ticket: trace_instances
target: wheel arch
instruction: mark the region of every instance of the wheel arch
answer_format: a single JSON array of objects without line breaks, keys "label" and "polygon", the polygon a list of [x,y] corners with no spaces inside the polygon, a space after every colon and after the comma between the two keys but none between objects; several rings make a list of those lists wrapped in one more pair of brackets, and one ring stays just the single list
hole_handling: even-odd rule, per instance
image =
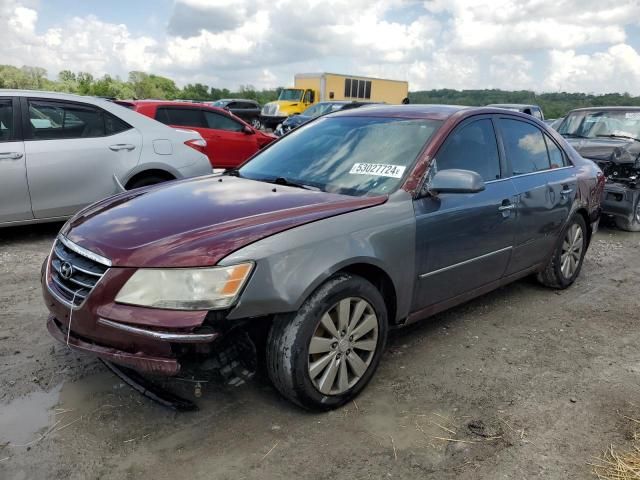
[{"label": "wheel arch", "polygon": [[387,310],[389,323],[393,324],[397,322],[398,303],[397,292],[397,288],[392,278],[381,263],[375,259],[366,257],[353,259],[336,265],[324,272],[314,280],[304,292],[296,308],[299,309],[302,305],[312,294],[316,290],[330,278],[335,275],[341,273],[346,273],[359,276],[371,282],[380,292],[384,300]]},{"label": "wheel arch", "polygon": [[153,176],[162,178],[168,181],[173,180],[177,178],[174,174],[166,170],[158,168],[150,168],[138,172],[129,177],[124,186],[128,190],[132,184],[139,180],[144,178]]}]

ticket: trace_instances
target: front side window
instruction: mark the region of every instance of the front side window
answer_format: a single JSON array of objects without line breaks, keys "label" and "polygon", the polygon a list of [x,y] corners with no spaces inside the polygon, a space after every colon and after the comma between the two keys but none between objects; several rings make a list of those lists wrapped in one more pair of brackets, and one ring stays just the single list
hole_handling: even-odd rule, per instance
[{"label": "front side window", "polygon": [[500,119],[500,127],[503,141],[507,157],[510,161],[514,175],[520,175],[550,169],[551,165],[547,151],[546,143],[542,133],[538,128],[528,123],[517,120],[507,119]]},{"label": "front side window", "polygon": [[71,103],[38,101],[30,100],[28,111],[32,139],[64,139],[102,137],[106,135],[104,112],[100,109]]},{"label": "front side window", "polygon": [[453,132],[446,141],[435,157],[435,164],[437,171],[449,169],[463,169],[477,172],[485,181],[497,180],[501,177],[499,155],[493,125],[491,119],[481,119],[465,125]]},{"label": "front side window", "polygon": [[324,117],[310,124],[299,128],[257,155],[239,170],[240,176],[256,180],[273,181],[279,178],[325,191],[357,196],[390,193],[399,187],[404,177],[412,168],[419,153],[443,122],[435,120],[365,117]]},{"label": "front side window", "polygon": [[570,113],[558,127],[558,133],[566,137],[583,138],[609,137],[614,138],[640,139],[640,110],[629,110],[618,109],[606,111],[578,111]]},{"label": "front side window", "polygon": [[243,125],[224,115],[209,111],[204,111],[204,114],[206,122],[206,128],[229,131],[237,132],[242,131]]},{"label": "front side window", "polygon": [[9,141],[13,139],[13,115],[12,100],[0,100],[0,142],[4,142]]},{"label": "front side window", "polygon": [[156,120],[169,125],[182,126],[188,126],[198,128],[205,128],[205,122],[201,110],[194,108],[167,108],[159,107],[156,112]]}]

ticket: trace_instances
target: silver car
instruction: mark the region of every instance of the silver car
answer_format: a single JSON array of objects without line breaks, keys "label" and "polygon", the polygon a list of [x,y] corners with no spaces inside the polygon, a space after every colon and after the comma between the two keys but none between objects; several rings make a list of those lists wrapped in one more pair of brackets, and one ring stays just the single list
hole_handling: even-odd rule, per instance
[{"label": "silver car", "polygon": [[67,94],[33,91],[0,90],[0,226],[45,222],[65,219],[87,205],[121,191],[173,179],[191,177],[211,173],[211,165],[203,151],[206,144],[197,132],[173,129],[151,119],[106,100]]}]

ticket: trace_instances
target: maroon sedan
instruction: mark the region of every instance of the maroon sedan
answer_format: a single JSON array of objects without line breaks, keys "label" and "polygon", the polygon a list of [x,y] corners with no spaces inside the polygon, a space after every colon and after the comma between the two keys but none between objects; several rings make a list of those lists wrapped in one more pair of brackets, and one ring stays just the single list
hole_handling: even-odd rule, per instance
[{"label": "maroon sedan", "polygon": [[62,229],[47,260],[42,280],[50,334],[76,349],[145,372],[176,376],[188,361],[196,365],[246,336],[264,352],[268,373],[277,389],[290,400],[309,408],[330,410],[357,396],[372,377],[381,358],[389,329],[406,325],[531,274],[551,288],[567,288],[577,279],[591,238],[597,227],[604,176],[593,162],[581,158],[561,136],[531,116],[499,109],[417,105],[370,107],[331,114],[310,122],[267,147],[242,167],[227,174],[186,180],[127,192],[97,203],[76,215]]}]

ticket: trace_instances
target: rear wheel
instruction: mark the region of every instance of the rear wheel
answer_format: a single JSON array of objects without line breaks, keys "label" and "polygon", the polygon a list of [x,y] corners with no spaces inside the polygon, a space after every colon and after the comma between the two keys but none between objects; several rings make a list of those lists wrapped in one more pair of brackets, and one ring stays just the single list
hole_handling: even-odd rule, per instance
[{"label": "rear wheel", "polygon": [[562,235],[562,239],[556,248],[549,262],[544,271],[538,274],[538,280],[544,285],[552,288],[561,289],[569,287],[575,280],[580,272],[587,247],[587,233],[586,224],[584,218],[578,214],[573,217],[566,227]]},{"label": "rear wheel", "polygon": [[252,127],[259,130],[262,126],[261,122],[259,118],[256,117],[252,119],[250,123]]},{"label": "rear wheel", "polygon": [[617,227],[623,230],[633,232],[640,232],[640,196],[639,196],[634,210],[631,218],[624,218],[616,216],[615,221]]},{"label": "rear wheel", "polygon": [[306,301],[297,313],[276,318],[270,332],[267,343],[267,365],[269,376],[276,387],[286,398],[306,408],[318,410],[329,410],[344,404],[353,398],[366,386],[378,366],[386,341],[388,324],[386,306],[380,293],[370,282],[359,276],[341,274],[326,282]]}]

